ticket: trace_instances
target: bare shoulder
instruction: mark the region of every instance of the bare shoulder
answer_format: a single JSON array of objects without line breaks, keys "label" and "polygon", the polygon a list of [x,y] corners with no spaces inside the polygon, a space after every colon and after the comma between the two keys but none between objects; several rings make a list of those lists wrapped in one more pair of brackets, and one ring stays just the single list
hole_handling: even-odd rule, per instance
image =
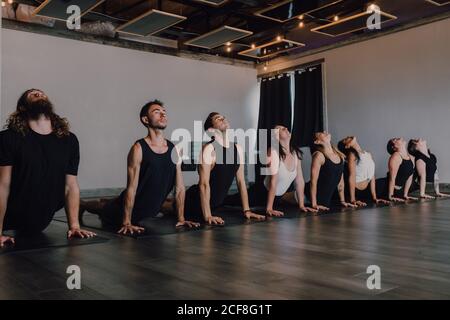
[{"label": "bare shoulder", "polygon": [[142,149],[140,144],[138,143],[140,142],[135,142],[132,146],[129,153],[128,157],[128,161],[132,163],[136,162],[140,162],[142,159]]},{"label": "bare shoulder", "polygon": [[347,157],[347,161],[356,161],[357,159],[355,154],[353,153],[355,152],[349,152],[348,156]]},{"label": "bare shoulder", "polygon": [[313,160],[320,161],[324,161],[325,159],[325,157],[322,152],[318,151],[315,151],[312,156],[312,160],[315,161]]}]

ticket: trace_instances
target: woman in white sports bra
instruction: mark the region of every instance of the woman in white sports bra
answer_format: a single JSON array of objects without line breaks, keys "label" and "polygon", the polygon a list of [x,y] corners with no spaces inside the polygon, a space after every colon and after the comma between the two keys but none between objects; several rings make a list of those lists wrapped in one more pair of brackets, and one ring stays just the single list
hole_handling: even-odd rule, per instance
[{"label": "woman in white sports bra", "polygon": [[[273,127],[276,131],[275,139],[271,144],[276,143],[279,148],[269,148],[267,152],[268,160],[268,174],[265,178],[263,183],[257,183],[251,186],[248,191],[250,206],[266,206],[265,212],[267,216],[283,216],[284,212],[273,209],[284,199],[286,202],[293,203],[284,198],[293,192],[287,192],[294,181],[296,196],[301,201],[295,202],[301,212],[317,212],[313,209],[305,206],[304,201],[304,188],[305,184],[302,171],[301,163],[302,153],[299,147],[297,147],[291,139],[291,134],[287,128],[280,125]],[[239,194],[228,196],[225,200],[225,205],[239,205]]]},{"label": "woman in white sports bra", "polygon": [[359,144],[355,136],[347,136],[338,143],[338,149],[346,155],[346,165],[345,176],[346,190],[348,190],[348,195],[352,204],[362,207],[367,205],[367,201],[371,199],[376,204],[389,204],[389,201],[377,198],[376,182],[375,175],[375,164],[371,154],[367,151],[364,151]]},{"label": "woman in white sports bra", "polygon": [[267,175],[264,182],[267,192],[266,214],[270,215],[274,215],[278,216],[284,213],[273,209],[275,198],[282,199],[293,182],[295,186],[295,193],[298,200],[299,211],[304,212],[315,212],[318,211],[305,206],[304,199],[304,192],[305,184],[301,165],[302,153],[299,147],[297,147],[291,138],[291,134],[287,128],[279,124],[273,128],[276,130],[276,139],[278,143],[278,151],[271,148],[268,151],[269,169],[270,175]]}]

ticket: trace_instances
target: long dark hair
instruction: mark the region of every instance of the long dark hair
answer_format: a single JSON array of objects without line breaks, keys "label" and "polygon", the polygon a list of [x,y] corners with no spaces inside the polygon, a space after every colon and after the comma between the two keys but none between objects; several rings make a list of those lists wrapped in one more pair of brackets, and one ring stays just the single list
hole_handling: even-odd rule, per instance
[{"label": "long dark hair", "polygon": [[[294,137],[291,136],[290,142],[289,145],[289,153],[293,154],[293,153],[301,160],[303,156],[303,153],[300,148],[296,142]],[[279,156],[282,161],[284,161],[286,157],[287,153],[287,151],[278,141],[279,145]],[[275,129],[277,125],[272,128],[273,129]]]},{"label": "long dark hair", "polygon": [[352,147],[348,148],[345,147],[344,140],[339,141],[339,142],[337,146],[338,150],[346,156],[346,159],[352,153],[354,154],[358,161],[360,160],[360,156],[358,151]]},{"label": "long dark hair", "polygon": [[[25,106],[28,102],[28,94],[33,91],[42,91],[38,89],[29,89],[24,92],[19,99],[17,103],[16,111],[9,116],[7,120],[6,128],[14,131],[20,133],[25,136],[30,130],[28,122],[29,120],[26,110]],[[67,136],[70,134],[69,129],[69,124],[66,118],[62,118],[52,111],[48,116],[51,122],[53,132],[59,137]]]},{"label": "long dark hair", "polygon": [[[410,139],[408,143],[408,153],[415,157],[417,157],[421,155],[422,154],[424,154],[416,149],[417,140],[415,139]],[[429,150],[428,148],[428,153],[431,154],[430,148]]]},{"label": "long dark hair", "polygon": [[393,140],[394,139],[390,139],[387,144],[386,148],[388,153],[391,155],[397,150],[395,150],[395,146]]},{"label": "long dark hair", "polygon": [[[317,151],[318,151],[324,154],[324,155],[326,158],[323,147],[320,145],[318,145],[313,142],[311,146],[310,145],[310,150],[311,154],[313,154]],[[332,144],[331,143],[331,147],[334,153],[338,155],[341,159],[341,160],[345,160],[346,158],[345,154],[339,150]],[[312,141],[315,141],[316,139],[316,133],[313,133],[313,136]]]}]

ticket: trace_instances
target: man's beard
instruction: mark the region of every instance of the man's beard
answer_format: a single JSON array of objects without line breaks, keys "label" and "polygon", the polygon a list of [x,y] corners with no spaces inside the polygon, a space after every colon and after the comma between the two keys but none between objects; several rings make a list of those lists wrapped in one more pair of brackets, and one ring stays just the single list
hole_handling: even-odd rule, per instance
[{"label": "man's beard", "polygon": [[167,126],[165,125],[161,125],[150,123],[149,123],[148,127],[153,129],[162,130],[166,129]]},{"label": "man's beard", "polygon": [[51,116],[54,112],[53,111],[53,106],[51,102],[47,100],[39,99],[39,100],[32,102],[28,103],[24,106],[26,110],[26,112],[28,119],[32,120],[36,120],[43,116],[47,117]]}]

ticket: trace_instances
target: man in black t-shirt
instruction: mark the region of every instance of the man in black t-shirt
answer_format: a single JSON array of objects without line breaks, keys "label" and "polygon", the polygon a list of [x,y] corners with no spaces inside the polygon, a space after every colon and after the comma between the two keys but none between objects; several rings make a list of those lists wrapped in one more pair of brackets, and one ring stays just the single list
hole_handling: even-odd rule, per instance
[{"label": "man in black t-shirt", "polygon": [[76,136],[70,132],[68,122],[54,113],[52,104],[47,97],[41,90],[31,89],[24,92],[17,103],[17,110],[11,114],[7,121],[7,130],[0,131],[0,247],[7,243],[14,243],[14,239],[2,234],[3,230],[15,230],[29,234],[43,231],[50,223],[56,211],[66,207],[69,229],[67,234],[69,238],[74,237],[91,237],[96,234],[81,229],[78,221],[79,203],[79,188],[77,178],[79,159],[79,145]]}]

